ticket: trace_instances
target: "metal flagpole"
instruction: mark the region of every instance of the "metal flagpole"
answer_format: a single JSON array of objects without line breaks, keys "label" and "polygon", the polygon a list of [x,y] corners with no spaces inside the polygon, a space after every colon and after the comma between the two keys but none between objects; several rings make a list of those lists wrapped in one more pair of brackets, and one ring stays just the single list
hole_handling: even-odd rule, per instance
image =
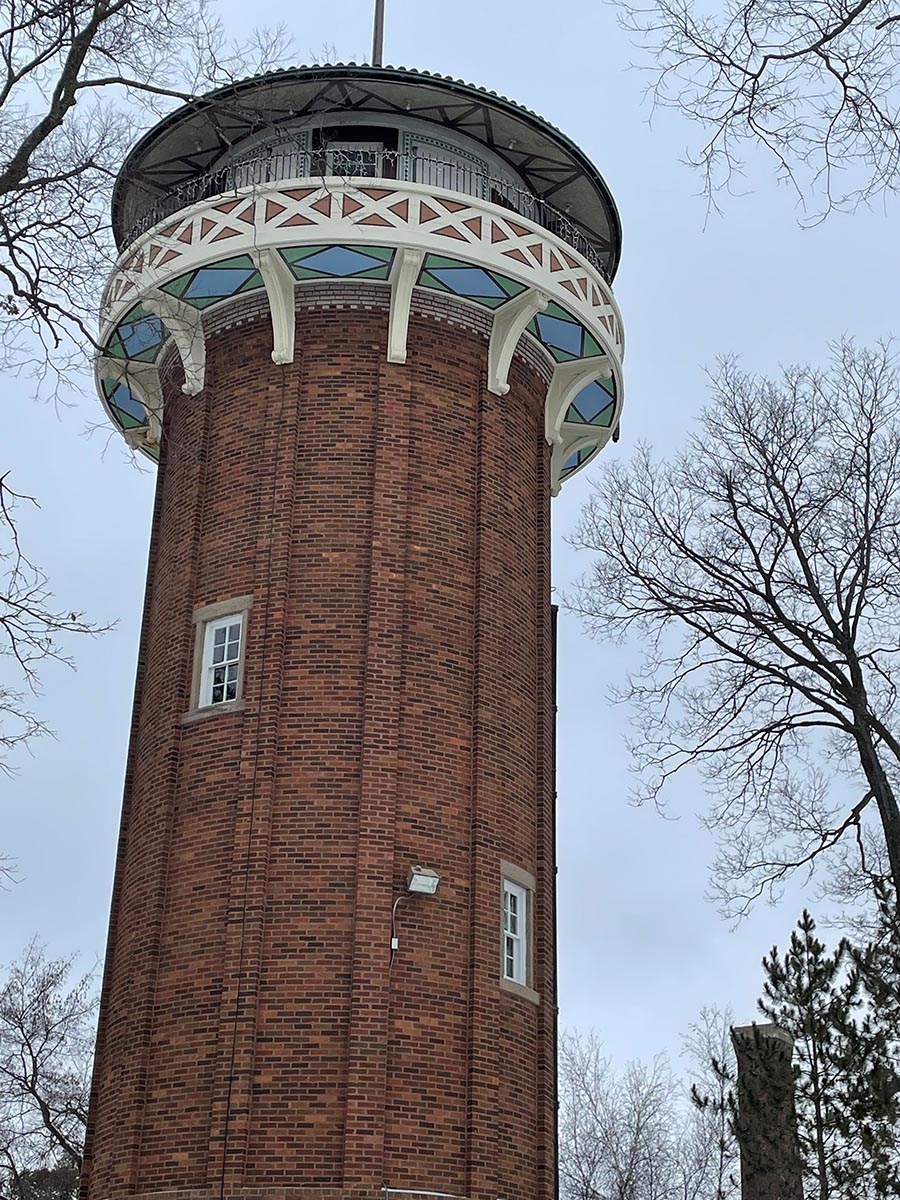
[{"label": "metal flagpole", "polygon": [[384,0],[376,0],[372,57],[372,65],[380,68],[383,64],[384,24]]}]

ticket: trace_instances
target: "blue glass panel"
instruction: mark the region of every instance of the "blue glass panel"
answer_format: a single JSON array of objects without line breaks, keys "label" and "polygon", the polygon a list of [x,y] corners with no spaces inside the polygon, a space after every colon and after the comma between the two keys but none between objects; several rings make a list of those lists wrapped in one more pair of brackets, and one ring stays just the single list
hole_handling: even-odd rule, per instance
[{"label": "blue glass panel", "polygon": [[581,340],[582,330],[580,325],[561,320],[555,317],[544,314],[539,314],[536,319],[541,340],[552,346],[556,346],[577,356],[581,355]]},{"label": "blue glass panel", "polygon": [[159,344],[163,338],[163,326],[159,318],[152,314],[135,321],[124,322],[118,326],[118,332],[128,356],[135,357]]},{"label": "blue glass panel", "polygon": [[103,389],[110,407],[113,418],[123,429],[131,429],[146,426],[147,422],[147,416],[144,407],[124,382],[116,382],[106,379],[103,383]]},{"label": "blue glass panel", "polygon": [[497,285],[487,272],[479,268],[450,269],[432,269],[430,273],[460,296],[473,296],[506,298],[507,294]]},{"label": "blue glass panel", "polygon": [[199,270],[183,294],[185,299],[230,296],[249,280],[254,273],[254,268],[246,269],[227,269],[205,268]]},{"label": "blue glass panel", "polygon": [[560,479],[564,478],[578,467],[582,465],[597,449],[597,445],[589,445],[580,449],[568,457],[565,461],[560,471]]},{"label": "blue glass panel", "polygon": [[333,276],[348,276],[374,267],[383,265],[381,261],[346,247],[331,247],[318,253],[303,259],[301,264],[304,268],[313,269]]},{"label": "blue glass panel", "polygon": [[[577,413],[567,414],[567,420],[581,420],[588,423],[595,423],[607,425],[611,419],[614,405],[613,399],[603,386],[595,380],[578,393],[573,402],[573,407],[577,409]],[[603,413],[607,414],[605,421],[600,417]]]}]

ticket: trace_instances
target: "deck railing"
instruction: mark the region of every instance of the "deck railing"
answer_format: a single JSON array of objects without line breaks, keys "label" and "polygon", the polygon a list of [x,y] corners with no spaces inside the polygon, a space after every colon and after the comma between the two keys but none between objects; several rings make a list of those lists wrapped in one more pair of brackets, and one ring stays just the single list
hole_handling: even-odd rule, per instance
[{"label": "deck railing", "polygon": [[431,156],[365,149],[308,151],[278,148],[238,158],[223,166],[190,179],[150,204],[127,230],[123,245],[127,246],[158,223],[193,203],[255,185],[267,185],[290,179],[338,177],[354,180],[392,180],[417,182],[483,199],[515,212],[549,230],[587,259],[607,279],[606,257],[601,248],[563,212],[505,178],[486,172],[481,166]]}]

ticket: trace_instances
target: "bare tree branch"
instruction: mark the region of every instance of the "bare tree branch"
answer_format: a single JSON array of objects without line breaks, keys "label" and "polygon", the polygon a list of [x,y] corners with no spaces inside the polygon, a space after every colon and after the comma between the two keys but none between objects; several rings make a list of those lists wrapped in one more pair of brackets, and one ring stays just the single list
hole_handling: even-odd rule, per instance
[{"label": "bare tree branch", "polygon": [[653,104],[676,109],[703,128],[705,139],[689,161],[701,171],[709,205],[744,171],[742,153],[757,145],[774,160],[778,174],[794,188],[812,220],[818,220],[833,208],[850,208],[900,186],[900,93],[898,89],[898,15],[888,0],[730,0],[712,17],[688,0],[653,0],[646,5],[630,0],[618,0],[623,23],[647,52]]},{"label": "bare tree branch", "polygon": [[896,621],[900,612],[900,384],[889,346],[864,351],[847,342],[835,346],[829,371],[791,368],[776,382],[747,375],[726,359],[712,381],[713,402],[703,416],[703,430],[671,464],[657,463],[645,447],[631,466],[613,465],[596,486],[574,541],[595,555],[594,567],[570,601],[596,636],[641,639],[644,662],[617,695],[635,707],[638,732],[633,748],[641,782],[637,799],[661,803],[663,785],[689,766],[707,778],[712,803],[705,820],[721,837],[714,885],[728,912],[738,914],[797,869],[808,869],[859,830],[869,807],[876,811],[889,872],[900,883],[899,739]]}]

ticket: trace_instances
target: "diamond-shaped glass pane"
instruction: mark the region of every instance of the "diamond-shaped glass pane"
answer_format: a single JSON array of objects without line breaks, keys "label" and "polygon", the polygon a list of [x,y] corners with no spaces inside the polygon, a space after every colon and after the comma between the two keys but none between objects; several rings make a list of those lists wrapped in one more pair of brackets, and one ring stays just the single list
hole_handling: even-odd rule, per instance
[{"label": "diamond-shaped glass pane", "polygon": [[581,356],[582,330],[581,325],[544,314],[540,314],[535,318],[540,339],[547,344],[563,350],[576,356]]},{"label": "diamond-shaped glass pane", "polygon": [[348,276],[383,264],[379,261],[350,248],[334,246],[303,259],[301,266],[333,276]]},{"label": "diamond-shaped glass pane", "polygon": [[474,268],[444,268],[432,269],[430,273],[458,295],[462,296],[506,298],[506,294],[484,269]]},{"label": "diamond-shaped glass pane", "polygon": [[251,279],[255,272],[254,268],[236,269],[203,268],[198,271],[183,293],[184,298],[188,300],[215,297],[226,297],[231,295]]},{"label": "diamond-shaped glass pane", "polygon": [[[612,419],[615,407],[613,395],[598,381],[594,381],[580,391],[566,413],[565,421],[586,424],[591,424],[608,427]],[[611,380],[607,386],[612,387]]]}]

